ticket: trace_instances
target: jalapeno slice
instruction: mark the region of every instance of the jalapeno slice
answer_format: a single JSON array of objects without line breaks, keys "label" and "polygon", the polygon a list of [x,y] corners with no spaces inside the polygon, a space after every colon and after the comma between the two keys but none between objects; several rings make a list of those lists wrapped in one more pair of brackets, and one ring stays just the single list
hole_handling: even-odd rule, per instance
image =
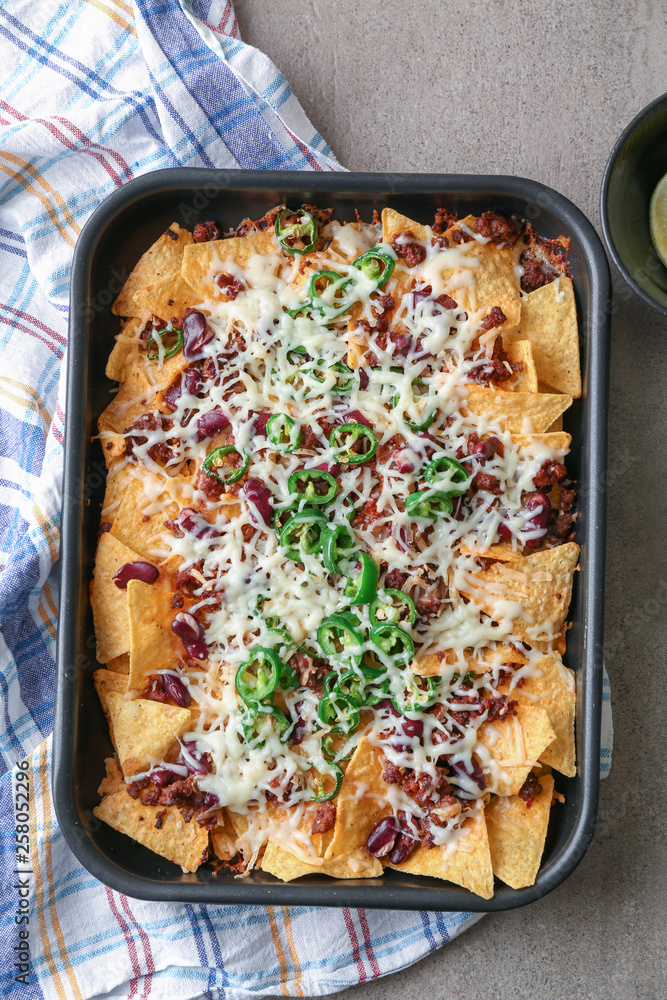
[{"label": "jalapeno slice", "polygon": [[[157,342],[158,337],[163,344],[163,358],[166,360],[176,355],[183,345],[183,335],[182,328],[175,326],[170,326],[151,333],[146,345],[146,352],[149,360],[155,360],[159,358],[160,352]],[[164,340],[174,338],[174,343],[167,347]]]},{"label": "jalapeno slice", "polygon": [[[291,723],[279,708],[272,704],[266,706],[250,705],[242,718],[242,726],[246,742],[250,743],[258,741],[269,724],[283,743],[287,738],[287,734],[291,727]],[[263,745],[264,741],[258,745]]]},{"label": "jalapeno slice", "polygon": [[407,621],[410,625],[414,625],[417,615],[415,604],[410,596],[397,589],[391,588],[386,588],[378,591],[378,595],[370,605],[369,614],[371,625],[382,624],[386,622],[396,622]]},{"label": "jalapeno slice", "polygon": [[372,458],[375,454],[377,447],[377,440],[373,431],[364,425],[356,422],[350,422],[334,428],[331,432],[329,438],[329,446],[336,451],[336,456],[341,463],[351,465],[360,464]]},{"label": "jalapeno slice", "polygon": [[344,757],[338,757],[340,751],[337,751],[334,745],[334,737],[330,734],[326,734],[321,741],[322,755],[328,760],[338,762],[344,762],[349,760],[354,752],[354,748],[350,749]]},{"label": "jalapeno slice", "polygon": [[[438,411],[436,399],[432,398],[430,403],[425,404],[421,414],[423,419],[419,421],[410,421],[406,416],[404,410],[402,414],[403,419],[408,428],[415,433],[423,432],[433,423],[436,418]],[[428,395],[428,388],[422,379],[418,378],[413,380],[412,385],[421,388],[427,388],[427,393],[421,393],[416,397],[413,391],[412,395],[415,406],[418,398],[423,398],[424,395]],[[400,402],[400,392],[393,396],[392,405],[393,409],[398,409]]]},{"label": "jalapeno slice", "polygon": [[300,513],[296,514],[285,523],[280,532],[280,544],[286,557],[296,562],[301,562],[303,554],[314,555],[321,550],[323,534],[327,523],[318,511],[306,508]]},{"label": "jalapeno slice", "polygon": [[[327,772],[322,772],[318,784],[318,789],[312,800],[315,802],[324,802],[329,801],[337,796],[341,788],[343,777],[343,772],[339,765],[333,760],[328,761],[331,771]],[[331,777],[334,783],[332,788],[325,790],[324,785],[324,777]]]},{"label": "jalapeno slice", "polygon": [[[428,464],[424,471],[424,477],[426,482],[435,486],[440,485],[441,481],[446,478],[454,482],[466,482],[469,477],[464,467],[455,458],[445,455],[440,455]],[[465,488],[461,489],[453,488],[448,482],[446,489],[450,496],[457,496],[466,492]]]},{"label": "jalapeno slice", "polygon": [[252,649],[250,658],[240,665],[235,675],[235,684],[238,693],[247,706],[256,705],[272,695],[278,683],[283,665],[275,650],[261,645]]},{"label": "jalapeno slice", "polygon": [[372,557],[366,553],[361,551],[352,559],[356,559],[358,570],[355,576],[349,577],[343,591],[344,595],[352,606],[370,603],[376,597],[379,574],[378,565]]},{"label": "jalapeno slice", "polygon": [[[351,278],[330,270],[323,269],[315,272],[310,276],[307,287],[307,293],[310,311],[317,311],[326,322],[331,322],[350,310],[357,299],[352,295],[348,294],[349,287],[352,282]],[[332,290],[325,299],[322,294],[331,288]]]},{"label": "jalapeno slice", "polygon": [[[233,444],[216,448],[208,454],[203,464],[203,471],[211,478],[215,478],[225,485],[231,484],[241,479],[248,469],[251,461],[250,455],[240,450]],[[226,461],[227,456],[231,456],[237,454],[240,461],[235,466]]]},{"label": "jalapeno slice", "polygon": [[358,726],[360,719],[360,710],[348,699],[333,692],[323,698],[319,703],[317,712],[319,719],[335,733],[350,733]]},{"label": "jalapeno slice", "polygon": [[414,643],[410,635],[395,622],[383,622],[373,626],[370,633],[370,640],[382,654],[391,658],[395,665],[407,665],[412,661],[414,654]]},{"label": "jalapeno slice", "polygon": [[384,693],[381,688],[374,686],[380,677],[384,676],[384,671],[364,665],[354,668],[338,676],[332,690],[334,694],[345,697],[359,708],[365,708],[370,707],[384,697]]},{"label": "jalapeno slice", "polygon": [[439,678],[433,677],[420,677],[411,674],[403,678],[407,683],[398,696],[393,695],[391,700],[396,710],[402,714],[409,712],[419,712],[431,707],[436,703],[438,696]]},{"label": "jalapeno slice", "polygon": [[410,494],[405,499],[405,511],[411,516],[424,518],[433,520],[439,517],[444,517],[450,515],[453,509],[453,503],[450,494],[434,490],[428,489]]},{"label": "jalapeno slice", "polygon": [[394,272],[396,260],[396,256],[387,243],[375,247],[360,255],[353,263],[355,267],[361,269],[370,279],[376,283],[378,288],[383,288]]},{"label": "jalapeno slice", "polygon": [[324,470],[315,469],[307,470],[301,469],[291,474],[288,479],[288,488],[290,492],[301,500],[305,499],[309,504],[324,505],[334,500],[337,492],[337,484],[335,478],[329,473]]},{"label": "jalapeno slice", "polygon": [[[302,255],[310,252],[316,247],[318,236],[318,226],[312,214],[304,210],[293,210],[285,207],[277,216],[275,224],[275,236],[281,248],[291,255]],[[299,239],[303,245],[300,247],[293,244]]]},{"label": "jalapeno slice", "polygon": [[359,647],[363,644],[363,634],[354,627],[352,618],[339,613],[325,618],[318,629],[317,634],[318,643],[326,656],[332,659],[361,659],[361,654],[350,654],[349,649]]},{"label": "jalapeno slice", "polygon": [[328,524],[325,530],[322,549],[324,566],[329,572],[344,575],[344,563],[352,557],[356,551],[357,540],[353,530],[346,525],[340,525]]},{"label": "jalapeno slice", "polygon": [[268,441],[281,453],[291,453],[299,447],[301,436],[300,425],[290,415],[278,413],[269,418],[266,428]]},{"label": "jalapeno slice", "polygon": [[[333,373],[335,377],[334,383],[329,390],[331,393],[343,393],[352,391],[358,381],[358,376],[352,369],[342,362],[334,362],[326,368],[322,367],[327,363],[323,360],[319,360],[316,367],[311,368],[309,374],[320,384],[324,383],[329,375],[329,373]],[[345,376],[341,382],[339,375]]]}]

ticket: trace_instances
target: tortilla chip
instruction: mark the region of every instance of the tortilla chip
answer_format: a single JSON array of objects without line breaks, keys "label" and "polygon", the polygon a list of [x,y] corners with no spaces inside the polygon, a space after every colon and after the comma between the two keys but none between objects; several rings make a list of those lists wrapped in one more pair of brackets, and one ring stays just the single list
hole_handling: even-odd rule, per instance
[{"label": "tortilla chip", "polygon": [[235,857],[238,852],[236,844],[236,834],[234,829],[229,820],[228,814],[226,810],[222,810],[222,814],[224,822],[210,831],[211,839],[211,844],[216,855],[221,860],[228,861]]},{"label": "tortilla chip", "polygon": [[[465,651],[464,655],[468,669],[473,669],[478,673],[483,673],[490,669],[490,664],[497,663],[501,665],[512,664],[524,665],[528,660],[526,656],[510,645],[500,645],[495,648],[483,648],[475,654]],[[458,661],[454,650],[445,650],[442,660],[437,653],[415,657],[410,665],[411,671],[419,676],[446,676],[451,670],[451,665]]]},{"label": "tortilla chip", "polygon": [[494,875],[516,890],[534,884],[540,865],[548,828],[554,782],[552,776],[548,774],[538,778],[542,791],[535,798],[530,807],[518,796],[494,797],[486,809],[487,830]]},{"label": "tortilla chip", "polygon": [[539,434],[511,434],[512,440],[519,449],[524,449],[536,457],[543,457],[545,461],[552,457],[551,452],[556,451],[565,454],[570,451],[571,439],[571,434],[562,431],[551,431]]},{"label": "tortilla chip", "polygon": [[405,862],[398,865],[389,864],[388,867],[411,874],[431,876],[449,881],[468,889],[486,899],[493,898],[493,873],[484,811],[480,809],[477,817],[466,820],[464,828],[468,833],[449,849],[445,846],[426,848],[421,846],[416,849]]},{"label": "tortilla chip", "polygon": [[148,378],[143,368],[133,365],[123,371],[124,378],[120,388],[109,405],[103,410],[98,420],[98,428],[101,433],[108,432],[119,436],[150,408],[156,393],[155,387]]},{"label": "tortilla chip", "polygon": [[496,420],[510,432],[518,434],[543,433],[572,403],[572,398],[566,395],[537,393],[509,392],[478,386],[469,386],[467,402],[464,404],[471,413]]},{"label": "tortilla chip", "polygon": [[124,545],[106,531],[100,536],[96,554],[93,585],[91,591],[91,600],[97,644],[97,660],[101,663],[106,663],[130,649],[130,631],[128,611],[128,590],[119,589],[113,581],[113,576],[120,567],[129,562],[133,562],[139,559],[138,554]]},{"label": "tortilla chip", "polygon": [[113,524],[110,533],[127,545],[132,547],[141,557],[153,562],[158,562],[168,555],[168,551],[160,540],[160,536],[166,532],[165,521],[177,517],[179,508],[175,502],[171,502],[161,511],[149,514],[145,512],[151,503],[145,494],[140,480],[134,479],[127,489],[113,519]]},{"label": "tortilla chip", "polygon": [[521,687],[516,687],[510,692],[509,683],[500,687],[499,691],[506,694],[521,705],[531,705],[540,707],[546,711],[556,738],[540,755],[540,762],[550,766],[569,777],[576,776],[575,738],[574,731],[576,696],[574,672],[563,665],[559,658],[548,655],[538,661],[537,666],[541,671],[541,676],[525,676]]},{"label": "tortilla chip", "polygon": [[[572,541],[563,545],[539,551],[519,561],[513,562],[511,572],[502,564],[496,564],[488,569],[468,576],[468,582],[460,589],[494,620],[501,622],[508,616],[513,619],[512,632],[516,637],[529,643],[535,640],[547,639],[560,633],[570,604],[573,578],[580,547]],[[520,573],[522,578],[512,579],[508,572]]]},{"label": "tortilla chip", "polygon": [[107,662],[106,669],[115,673],[127,675],[129,672],[129,653],[125,653]]},{"label": "tortilla chip", "polygon": [[478,739],[487,749],[491,758],[500,765],[504,773],[496,776],[495,781],[497,795],[517,795],[530,771],[537,762],[548,745],[556,738],[545,710],[531,705],[517,705],[516,716],[508,716],[504,720],[491,723],[483,723],[478,730]]},{"label": "tortilla chip", "polygon": [[[336,803],[337,808],[333,836],[325,854],[325,861],[334,860],[346,861],[352,856],[358,858],[360,850],[364,849],[368,836],[375,825],[392,811],[387,798],[387,787],[382,777],[382,758],[380,753],[366,738],[362,736],[347,767]],[[363,788],[363,794],[357,798],[359,788]]]},{"label": "tortilla chip", "polygon": [[112,693],[118,693],[123,695],[127,689],[127,675],[105,668],[95,671],[93,675],[94,685],[102,706],[109,728],[111,740],[115,750],[117,750],[108,703],[108,695]]},{"label": "tortilla chip", "polygon": [[223,293],[215,283],[215,275],[225,271],[225,262],[232,260],[237,265],[244,266],[252,255],[275,255],[274,273],[279,265],[278,247],[273,232],[257,232],[245,236],[194,244],[185,249],[181,271],[182,278],[193,290],[205,300],[221,299]]},{"label": "tortilla chip", "polygon": [[130,667],[128,690],[142,691],[146,685],[145,676],[160,670],[176,667],[184,653],[182,645],[170,628],[175,612],[171,605],[172,593],[134,579],[128,583],[127,594],[130,628]]},{"label": "tortilla chip", "polygon": [[516,372],[508,381],[502,384],[508,389],[526,393],[538,393],[538,378],[534,360],[532,344],[529,340],[518,340],[507,345],[506,353],[510,362],[523,364],[522,370]]},{"label": "tortilla chip", "polygon": [[578,329],[572,279],[562,276],[556,280],[531,292],[522,299],[521,315],[517,339],[526,339],[532,342],[536,368],[540,380],[553,389],[575,398],[580,397],[582,389],[580,369]]},{"label": "tortilla chip", "polygon": [[522,551],[513,549],[511,541],[504,541],[493,544],[486,549],[476,548],[472,545],[461,543],[460,548],[461,553],[469,554],[503,562],[510,562],[522,558]]},{"label": "tortilla chip", "polygon": [[149,769],[152,764],[167,757],[178,745],[178,738],[192,727],[192,715],[189,710],[150,700],[139,699],[125,700],[124,695],[116,691],[107,691],[106,700],[114,742],[122,770],[126,777]]},{"label": "tortilla chip", "polygon": [[98,789],[98,794],[101,796],[111,795],[126,788],[122,773],[114,757],[105,758],[105,765],[106,773]]},{"label": "tortilla chip", "polygon": [[199,305],[203,300],[178,273],[169,275],[156,282],[146,286],[137,291],[133,297],[136,304],[141,310],[158,317],[166,322],[170,320],[177,321],[183,319],[186,309]]},{"label": "tortilla chip", "polygon": [[178,234],[176,239],[163,233],[155,243],[141,257],[131,273],[112,307],[112,312],[116,315],[131,317],[141,316],[145,312],[134,300],[134,295],[146,287],[180,271],[185,246],[193,243],[192,235],[173,222],[168,231]]},{"label": "tortilla chip", "polygon": [[[186,824],[180,811],[174,806],[143,806],[139,799],[134,799],[123,790],[105,797],[93,810],[94,815],[118,831],[128,836],[168,860],[180,866],[187,872],[194,872],[207,860],[209,840],[208,832],[194,820]],[[156,827],[161,820],[161,825]]]},{"label": "tortilla chip", "polygon": [[145,324],[146,317],[134,317],[127,322],[118,336],[107,361],[105,373],[108,378],[117,381],[121,381],[129,361],[137,354],[140,334]]},{"label": "tortilla chip", "polygon": [[430,226],[425,226],[401,214],[390,208],[384,208],[382,212],[382,241],[391,245],[393,238],[407,231],[411,232],[417,240],[427,241],[432,239],[433,232]]}]

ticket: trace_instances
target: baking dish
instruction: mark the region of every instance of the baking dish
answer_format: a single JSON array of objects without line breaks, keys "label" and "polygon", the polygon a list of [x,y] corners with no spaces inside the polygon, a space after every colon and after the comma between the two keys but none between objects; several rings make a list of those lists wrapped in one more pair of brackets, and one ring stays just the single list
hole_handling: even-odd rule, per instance
[{"label": "baking dish", "polygon": [[[537,182],[511,177],[444,175],[216,171],[184,168],[147,174],[113,193],[87,222],[75,250],[72,279],[68,361],[68,391],[61,558],[61,602],[58,634],[53,779],[54,803],[63,834],[80,862],[101,881],[131,896],[155,900],[235,904],[320,905],[443,910],[504,910],[538,899],[561,883],[580,861],[592,837],[597,809],[600,719],[602,702],[602,640],[604,584],[606,431],[608,363],[609,271],[602,246],[590,223],[567,199]],[[581,511],[576,536],[582,547],[580,572],[576,574],[566,661],[575,671],[579,693],[576,724],[579,772],[575,778],[557,777],[556,787],[566,798],[552,820],[540,873],[534,886],[518,890],[499,884],[488,902],[464,889],[438,880],[388,871],[380,879],[337,881],[315,875],[286,884],[259,870],[241,879],[210,864],[190,875],[98,821],[92,812],[111,745],[93,683],[95,639],[88,597],[106,470],[99,442],[95,440],[96,422],[113,386],[103,372],[119,324],[109,308],[137,258],[173,220],[190,229],[198,221],[214,217],[224,230],[283,201],[333,206],[337,217],[351,219],[356,207],[365,219],[386,204],[419,221],[431,220],[436,207],[444,206],[463,215],[488,209],[530,220],[541,237],[570,236],[570,255],[580,326],[583,394],[566,414],[565,429],[574,436],[568,465],[578,484]]]}]

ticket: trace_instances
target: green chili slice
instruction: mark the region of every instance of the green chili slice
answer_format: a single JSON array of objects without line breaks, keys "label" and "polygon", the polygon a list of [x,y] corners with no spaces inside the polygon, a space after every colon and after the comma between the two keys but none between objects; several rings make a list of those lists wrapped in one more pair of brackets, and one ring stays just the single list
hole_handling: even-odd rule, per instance
[{"label": "green chili slice", "polygon": [[[317,367],[310,368],[310,373],[315,380],[319,383],[324,383],[329,373],[333,372],[336,376],[334,385],[328,390],[333,393],[343,393],[352,391],[358,381],[358,376],[352,369],[342,362],[336,362],[330,365],[325,369],[322,367],[326,362],[322,359],[317,362]],[[337,377],[340,374],[348,377],[341,383]]]},{"label": "green chili slice", "polygon": [[[157,339],[158,337],[162,341],[164,349],[163,358],[166,360],[176,355],[183,345],[183,337],[182,328],[175,326],[164,328],[158,331],[153,331],[149,337],[146,346],[146,352],[149,360],[154,360],[158,359],[160,354]],[[175,343],[168,347],[164,346],[164,339],[173,336],[174,334],[176,338]],[[151,345],[154,345],[155,351],[151,351]]]},{"label": "green chili slice", "polygon": [[359,708],[342,695],[338,695],[333,691],[319,702],[317,713],[320,720],[335,733],[348,733],[355,730],[360,720],[360,713]]},{"label": "green chili slice", "polygon": [[[438,485],[443,477],[450,473],[449,478],[455,482],[464,482],[468,480],[469,476],[464,467],[455,458],[445,455],[441,455],[429,463],[424,471],[424,478],[429,484]],[[450,496],[456,496],[465,493],[465,489],[454,489],[450,486],[447,486],[447,491]]]},{"label": "green chili slice", "polygon": [[[329,801],[338,795],[342,784],[343,776],[343,772],[339,765],[333,760],[328,761],[331,771],[322,773],[319,781],[317,794],[314,795],[312,801],[319,802],[324,802]],[[324,790],[324,777],[332,777],[334,780],[334,787],[328,791]]]},{"label": "green chili slice", "polygon": [[235,681],[237,692],[247,705],[256,705],[272,695],[278,683],[282,668],[282,662],[276,652],[268,647],[259,646],[252,649],[250,658],[240,665],[236,673]]},{"label": "green chili slice", "polygon": [[288,732],[292,725],[283,712],[275,704],[264,706],[254,705],[249,707],[242,719],[242,726],[246,742],[250,743],[259,740],[266,726],[270,725],[278,735],[282,743],[286,741]]},{"label": "green chili slice", "polygon": [[410,625],[414,625],[417,615],[415,604],[409,595],[397,589],[391,588],[386,588],[378,591],[378,595],[370,605],[369,614],[371,625],[382,624],[386,622],[394,622],[407,621]]},{"label": "green chili slice", "polygon": [[434,490],[428,489],[410,494],[405,498],[405,510],[410,516],[426,518],[431,520],[450,515],[453,509],[453,503],[450,494]]},{"label": "green chili slice", "polygon": [[408,683],[398,696],[392,696],[392,702],[396,710],[403,714],[407,712],[419,712],[431,707],[436,703],[438,696],[439,677],[419,677],[415,675],[403,677]]},{"label": "green chili slice", "polygon": [[370,279],[376,283],[378,288],[382,288],[392,276],[395,268],[396,256],[392,256],[393,252],[386,243],[384,246],[377,246],[362,254],[353,262],[355,267],[361,269]]},{"label": "green chili slice", "polygon": [[327,523],[320,513],[315,510],[306,508],[300,513],[296,514],[285,523],[280,532],[280,544],[286,557],[296,562],[301,562],[303,554],[316,555],[321,549],[323,533]]},{"label": "green chili slice", "polygon": [[407,665],[412,661],[414,654],[414,643],[410,635],[395,622],[382,622],[373,626],[370,633],[370,640],[381,653],[391,658],[395,665]]},{"label": "green chili slice", "polygon": [[330,572],[343,575],[344,571],[342,564],[351,558],[356,551],[357,539],[352,529],[345,525],[328,524],[325,530],[322,549],[325,568]]},{"label": "green chili slice", "polygon": [[[310,309],[319,312],[325,322],[331,322],[350,310],[356,301],[354,297],[346,293],[353,279],[327,269],[314,272],[309,279],[307,287],[307,293]],[[322,293],[332,287],[332,292],[328,297],[331,301],[324,300]]]},{"label": "green chili slice", "polygon": [[361,659],[361,654],[350,655],[349,648],[360,647],[363,643],[363,635],[354,627],[352,618],[342,614],[338,613],[324,619],[318,629],[317,634],[318,643],[326,656],[333,659]]},{"label": "green chili slice", "polygon": [[354,752],[354,747],[343,757],[338,756],[339,751],[337,751],[334,745],[334,738],[332,734],[326,734],[321,741],[322,754],[327,760],[339,762],[344,762],[349,760]]},{"label": "green chili slice", "polygon": [[288,479],[288,488],[291,494],[312,504],[321,505],[327,504],[334,500],[337,492],[337,484],[335,478],[325,470],[315,469],[306,470],[302,469],[291,474]]},{"label": "green chili slice", "polygon": [[[251,461],[249,454],[243,452],[234,445],[229,445],[216,448],[208,454],[203,464],[203,471],[211,478],[215,478],[225,485],[233,483],[241,479],[248,469]],[[238,455],[241,464],[232,465],[226,461],[227,456]]]},{"label": "green chili slice", "polygon": [[332,690],[333,694],[344,697],[360,708],[370,707],[384,697],[384,692],[379,688],[372,686],[385,674],[383,670],[364,665],[356,669],[351,669],[339,676]]},{"label": "green chili slice", "polygon": [[329,442],[330,447],[335,450],[337,457],[342,464],[360,464],[372,458],[375,454],[377,447],[377,440],[374,432],[363,424],[352,422],[334,428],[330,433]]},{"label": "green chili slice", "polygon": [[[275,236],[280,246],[291,255],[302,255],[310,252],[315,249],[318,237],[318,226],[313,216],[310,212],[285,208],[277,216],[275,226]],[[300,240],[303,246],[299,247],[294,245],[295,240]],[[296,221],[288,221],[295,218],[296,216]]]},{"label": "green chili slice", "polygon": [[[416,433],[426,431],[436,418],[438,411],[436,400],[432,399],[430,406],[425,406],[422,414],[425,419],[415,422],[408,420],[403,410],[402,416],[404,421],[410,430]],[[400,403],[400,392],[394,395],[392,402],[392,408],[397,409]],[[412,381],[412,386],[427,387],[422,379],[417,378]],[[429,393],[420,393],[420,398]],[[417,401],[413,391],[413,402]]]},{"label": "green chili slice", "polygon": [[290,415],[278,413],[271,416],[267,423],[267,439],[280,453],[291,453],[299,447],[301,436],[300,425]]},{"label": "green chili slice", "polygon": [[359,551],[355,557],[358,567],[357,575],[349,577],[343,592],[350,604],[357,605],[370,603],[376,597],[379,574],[378,565],[372,557],[365,552]]}]

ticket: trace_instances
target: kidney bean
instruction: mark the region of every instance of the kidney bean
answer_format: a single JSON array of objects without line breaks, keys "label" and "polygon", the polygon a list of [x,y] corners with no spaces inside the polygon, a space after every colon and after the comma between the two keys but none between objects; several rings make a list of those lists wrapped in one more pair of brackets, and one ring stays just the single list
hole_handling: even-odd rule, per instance
[{"label": "kidney bean", "polygon": [[541,533],[540,537],[533,538],[526,542],[527,547],[534,548],[538,546],[551,521],[551,503],[549,497],[543,492],[538,491],[526,495],[523,500],[523,505],[525,509],[533,513],[527,525],[532,529],[539,529]]},{"label": "kidney bean", "polygon": [[409,449],[400,449],[393,454],[393,462],[398,472],[402,474],[413,473],[415,468],[411,450]]},{"label": "kidney bean", "polygon": [[367,389],[369,385],[369,376],[367,372],[364,368],[358,368],[359,380],[359,386],[361,390]]},{"label": "kidney bean", "polygon": [[399,718],[401,713],[397,711],[392,702],[390,698],[385,698],[377,703],[377,709],[387,711],[393,716]]},{"label": "kidney bean", "polygon": [[188,655],[195,659],[204,660],[208,655],[208,647],[204,637],[205,633],[203,625],[188,612],[179,612],[172,621],[172,630],[181,640]]},{"label": "kidney bean", "polygon": [[224,413],[221,409],[217,408],[201,415],[197,420],[195,440],[198,443],[221,432],[231,425],[229,418]]},{"label": "kidney bean", "polygon": [[181,775],[170,769],[166,768],[159,768],[150,773],[150,777],[156,786],[160,787],[164,787],[174,783],[176,781],[181,780]]},{"label": "kidney bean", "polygon": [[143,561],[136,561],[131,563],[127,563],[120,567],[113,576],[113,580],[116,586],[120,589],[126,589],[130,580],[139,580],[147,584],[152,584],[159,578],[159,571],[157,567],[150,563]]},{"label": "kidney bean", "polygon": [[162,679],[164,687],[171,700],[175,702],[179,707],[188,708],[191,702],[191,697],[187,688],[183,682],[179,677],[169,674],[163,674]]},{"label": "kidney bean", "polygon": [[201,752],[197,750],[195,741],[184,741],[179,756],[178,761],[186,767],[191,774],[197,774],[202,775],[211,773],[212,769],[212,765],[208,759]]},{"label": "kidney bean", "polygon": [[346,410],[340,418],[344,423],[355,422],[363,425],[372,430],[372,425],[369,421],[360,411],[355,409],[356,410]]},{"label": "kidney bean", "polygon": [[410,553],[412,552],[412,547],[410,534],[405,526],[400,526],[398,537],[396,540],[397,547],[403,552]]},{"label": "kidney bean", "polygon": [[184,508],[179,512],[178,523],[183,530],[193,534],[197,539],[219,537],[220,533],[212,527],[200,513],[191,508]]},{"label": "kidney bean", "polygon": [[472,450],[473,457],[477,458],[479,462],[484,462],[500,452],[502,448],[502,444],[498,438],[494,436],[485,439],[475,444]]},{"label": "kidney bean", "polygon": [[465,519],[467,506],[463,494],[452,498],[452,518],[458,521],[462,521]]},{"label": "kidney bean", "polygon": [[381,857],[387,854],[391,851],[399,831],[399,825],[397,820],[392,816],[384,818],[374,826],[367,839],[366,844],[366,850],[372,857]]},{"label": "kidney bean", "polygon": [[501,522],[498,527],[498,535],[499,539],[509,541],[512,537],[512,533],[508,525],[503,522]]},{"label": "kidney bean", "polygon": [[214,793],[210,792],[206,792],[204,797],[203,804],[205,809],[210,810],[215,808],[219,806],[220,800],[218,796]]},{"label": "kidney bean", "polygon": [[314,467],[315,469],[326,472],[335,477],[337,477],[341,472],[340,466],[336,463],[332,462],[325,462]]},{"label": "kidney bean", "polygon": [[304,703],[302,701],[295,703],[293,710],[297,717],[297,720],[289,737],[289,744],[296,745],[301,743],[307,731],[307,721],[302,717],[301,712]]},{"label": "kidney bean", "polygon": [[193,358],[197,356],[201,353],[202,349],[214,336],[214,332],[212,328],[208,326],[206,316],[200,310],[194,310],[186,316],[183,325],[183,352],[186,358]]},{"label": "kidney bean", "polygon": [[267,423],[271,416],[271,413],[258,413],[254,415],[253,424],[253,430],[255,435],[266,436],[267,432]]},{"label": "kidney bean", "polygon": [[248,504],[248,511],[251,521],[259,527],[267,526],[271,524],[273,516],[273,509],[272,504],[273,494],[269,487],[261,480],[254,478],[249,478],[242,489]]},{"label": "kidney bean", "polygon": [[408,858],[420,842],[408,833],[400,833],[396,840],[390,855],[390,862],[393,864],[399,864]]},{"label": "kidney bean", "polygon": [[400,729],[403,735],[410,738],[422,738],[424,727],[422,720],[415,720],[405,717],[404,717],[400,727]]}]

